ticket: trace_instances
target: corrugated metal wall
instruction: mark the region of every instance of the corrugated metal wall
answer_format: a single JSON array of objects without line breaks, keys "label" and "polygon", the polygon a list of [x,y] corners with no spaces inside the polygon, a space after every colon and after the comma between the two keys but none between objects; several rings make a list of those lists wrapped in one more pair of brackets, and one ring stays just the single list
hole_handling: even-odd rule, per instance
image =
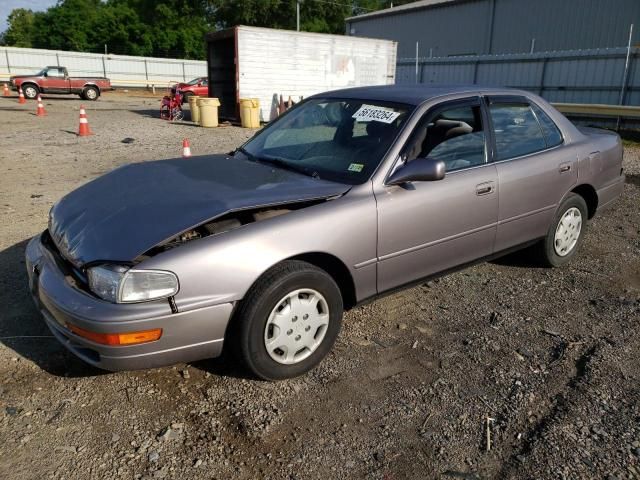
[{"label": "corrugated metal wall", "polygon": [[140,85],[146,82],[162,85],[172,82],[189,80],[193,78],[206,75],[206,62],[202,61],[111,55],[105,55],[75,52],[7,47],[0,47],[0,77],[10,75],[35,73],[46,66],[55,65],[66,66],[71,76],[105,76],[110,78],[113,84],[123,86]]},{"label": "corrugated metal wall", "polygon": [[442,56],[468,54],[479,54],[486,51],[488,40],[486,26],[490,16],[490,2],[486,0],[476,0],[448,6],[436,7],[424,10],[413,10],[407,13],[370,18],[366,20],[347,23],[347,34],[363,37],[392,39],[398,42],[398,58],[415,57],[415,45],[418,40],[420,44],[421,56]]},{"label": "corrugated metal wall", "polygon": [[[423,59],[419,60],[417,77],[415,60],[400,60],[396,70],[396,83],[464,84],[479,84],[489,86],[506,86],[528,90],[538,94],[552,102],[618,104],[622,87],[627,48],[617,48],[613,49],[602,49],[511,55],[490,55]],[[623,103],[627,105],[640,105],[640,48],[631,48],[630,64]]]},{"label": "corrugated metal wall", "polygon": [[419,42],[420,56],[438,57],[469,54],[530,53],[533,39],[534,51],[569,50],[620,47],[627,45],[630,24],[635,23],[634,45],[640,43],[640,0],[462,0],[456,2],[390,14],[353,19],[347,22],[346,33],[357,36],[388,39],[398,41],[398,58],[415,58],[416,42]]}]

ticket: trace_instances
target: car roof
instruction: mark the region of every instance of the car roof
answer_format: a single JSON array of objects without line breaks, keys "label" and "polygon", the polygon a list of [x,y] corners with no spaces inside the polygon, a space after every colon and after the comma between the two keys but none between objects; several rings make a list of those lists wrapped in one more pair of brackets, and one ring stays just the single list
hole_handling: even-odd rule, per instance
[{"label": "car roof", "polygon": [[476,85],[429,85],[420,84],[416,85],[387,85],[359,87],[328,91],[311,97],[328,98],[350,98],[364,100],[376,100],[418,105],[433,98],[448,95],[464,93],[478,94],[526,95],[526,92],[520,90],[505,88],[487,87]]}]

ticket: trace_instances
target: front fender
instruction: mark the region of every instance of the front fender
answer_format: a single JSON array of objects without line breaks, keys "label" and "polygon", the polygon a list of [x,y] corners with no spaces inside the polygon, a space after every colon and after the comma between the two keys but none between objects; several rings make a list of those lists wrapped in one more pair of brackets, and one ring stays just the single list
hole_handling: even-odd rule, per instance
[{"label": "front fender", "polygon": [[352,277],[356,290],[356,300],[375,295],[375,285],[377,228],[375,199],[370,191],[352,192],[343,197],[269,219],[247,225],[228,232],[195,240],[141,262],[138,268],[159,269],[172,271],[179,277],[180,291],[175,297],[176,306],[182,311],[220,303],[240,301],[254,282],[268,269],[286,259],[312,252],[327,253],[336,257],[346,265]]}]

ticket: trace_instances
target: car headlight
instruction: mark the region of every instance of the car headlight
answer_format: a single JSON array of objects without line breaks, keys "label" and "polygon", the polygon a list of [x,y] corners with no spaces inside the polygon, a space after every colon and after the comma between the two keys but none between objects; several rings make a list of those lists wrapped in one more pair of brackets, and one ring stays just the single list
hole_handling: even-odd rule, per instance
[{"label": "car headlight", "polygon": [[176,294],[179,289],[178,279],[174,273],[165,271],[153,270],[138,270],[116,265],[105,265],[88,269],[89,288],[102,299],[115,303],[129,303],[142,302],[162,298],[167,298]]}]

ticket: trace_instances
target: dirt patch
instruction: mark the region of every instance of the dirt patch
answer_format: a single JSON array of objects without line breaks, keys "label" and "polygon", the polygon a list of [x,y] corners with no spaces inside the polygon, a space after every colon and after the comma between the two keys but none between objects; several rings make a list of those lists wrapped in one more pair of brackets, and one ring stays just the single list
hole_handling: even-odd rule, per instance
[{"label": "dirt patch", "polygon": [[[25,241],[45,228],[51,204],[73,188],[124,163],[179,156],[182,138],[189,137],[194,155],[232,150],[253,133],[233,126],[207,130],[185,123],[172,125],[157,118],[159,98],[117,95],[86,105],[93,137],[75,137],[80,101],[72,98],[45,98],[48,117],[33,117],[34,103],[19,107],[15,100],[0,98],[3,122],[0,140],[0,287],[0,479],[79,478],[317,478],[616,479],[640,477],[640,342],[637,335],[640,319],[640,148],[625,147],[625,170],[628,175],[622,199],[591,222],[580,255],[566,268],[550,270],[532,266],[520,255],[484,264],[349,311],[336,347],[320,367],[302,378],[271,384],[246,378],[232,360],[224,358],[146,371],[107,373],[88,367],[57,344],[43,324],[28,295],[23,259]],[[492,447],[487,450],[487,423]]]}]

